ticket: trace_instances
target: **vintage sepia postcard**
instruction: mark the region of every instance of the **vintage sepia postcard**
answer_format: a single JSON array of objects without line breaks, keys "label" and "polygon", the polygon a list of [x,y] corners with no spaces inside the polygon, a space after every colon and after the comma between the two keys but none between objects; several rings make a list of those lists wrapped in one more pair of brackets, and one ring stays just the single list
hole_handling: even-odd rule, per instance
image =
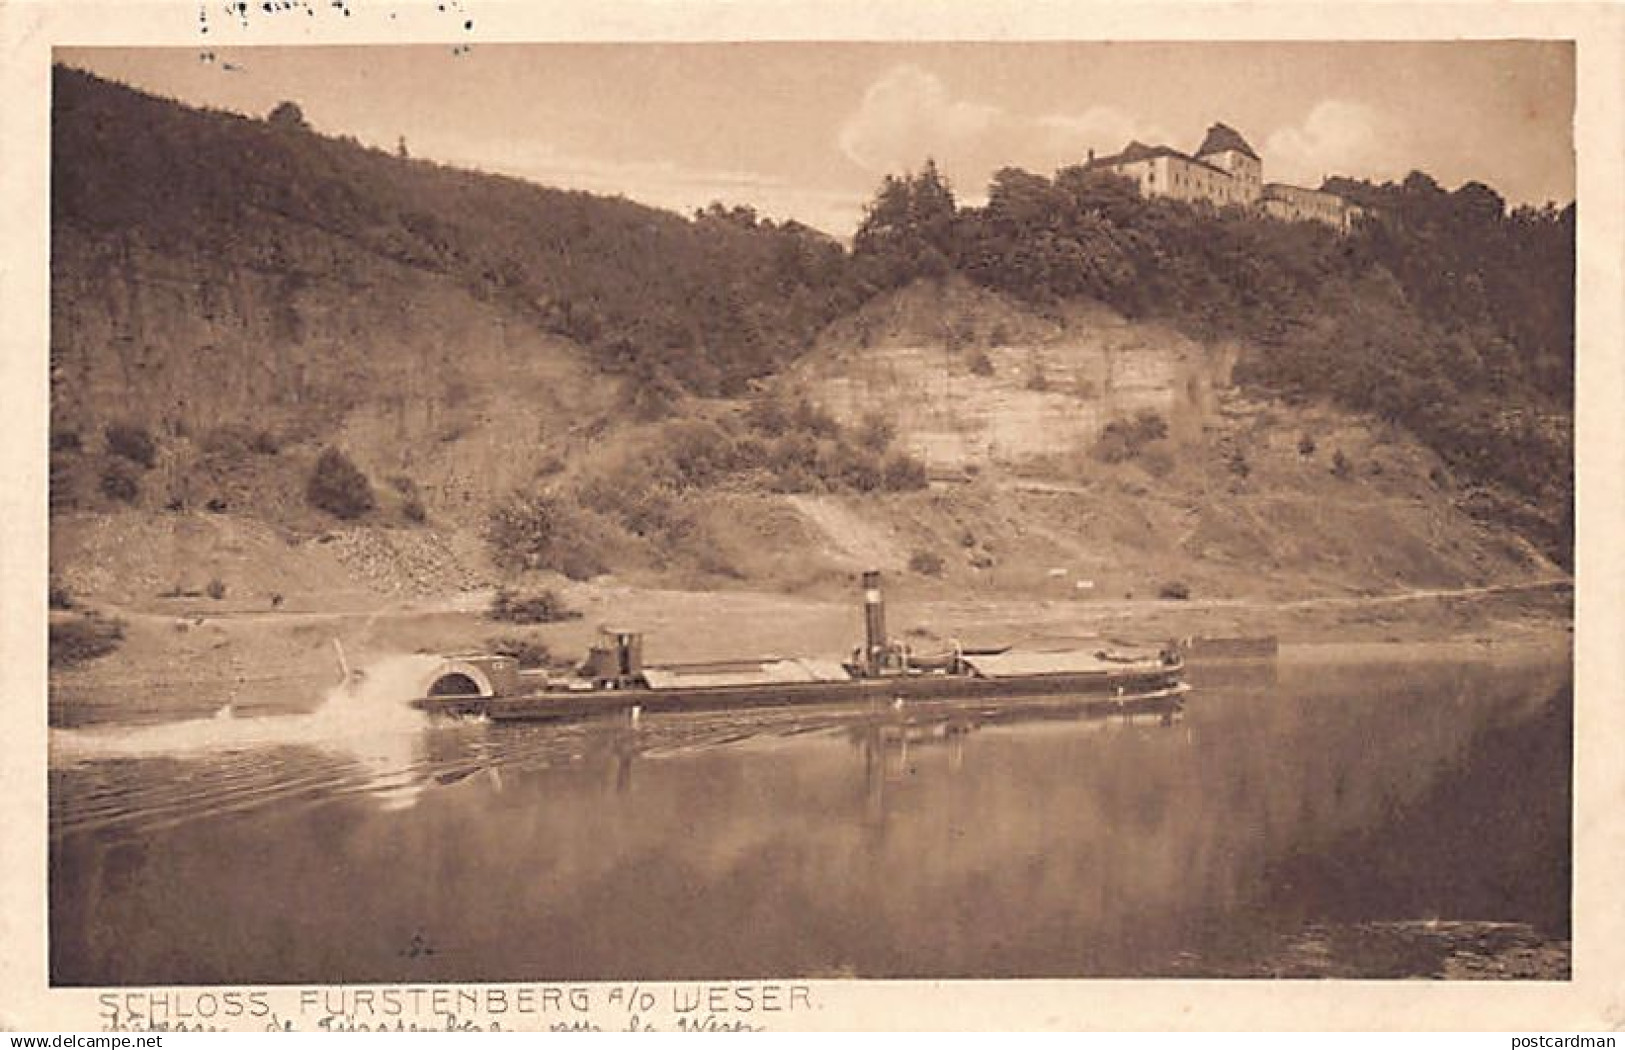
[{"label": "vintage sepia postcard", "polygon": [[979,6],[529,5],[471,0],[143,4],[14,4],[4,15],[7,459],[4,794],[9,827],[0,1025],[33,1030],[733,1030],[889,1028],[1259,1028],[1596,1030],[1621,1024],[1620,620],[1621,9],[1556,5]]}]

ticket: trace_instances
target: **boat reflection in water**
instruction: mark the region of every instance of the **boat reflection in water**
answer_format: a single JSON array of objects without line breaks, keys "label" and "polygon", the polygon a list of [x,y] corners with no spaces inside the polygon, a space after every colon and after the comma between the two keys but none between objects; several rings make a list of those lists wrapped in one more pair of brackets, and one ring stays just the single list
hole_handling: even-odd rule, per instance
[{"label": "boat reflection in water", "polygon": [[950,771],[964,766],[967,739],[980,731],[1064,723],[1074,731],[1183,731],[1184,693],[1155,704],[1106,713],[1089,697],[1049,697],[1039,701],[899,701],[856,708],[847,705],[752,711],[748,719],[737,713],[678,713],[536,725],[492,724],[491,742],[497,745],[481,765],[438,775],[435,779],[444,786],[483,773],[497,791],[523,772],[504,772],[502,737],[510,738],[512,756],[535,756],[519,741],[552,730],[567,729],[573,742],[569,762],[580,767],[605,770],[601,783],[615,794],[626,794],[634,786],[635,766],[732,745],[768,746],[798,738],[840,736],[862,757],[861,772],[868,796],[879,798],[886,780],[900,781],[909,774],[911,753],[923,748],[946,750]]},{"label": "boat reflection in water", "polygon": [[885,819],[888,784],[901,784],[914,772],[913,759],[922,748],[946,750],[948,775],[960,774],[966,762],[968,737],[983,730],[1065,722],[1071,731],[1092,730],[1107,732],[1116,730],[1182,732],[1183,704],[1170,703],[1161,710],[1133,710],[1104,715],[1088,705],[1044,704],[1012,704],[955,712],[942,711],[917,717],[901,709],[869,717],[844,729],[845,736],[862,757],[865,792],[865,816],[870,823]]}]

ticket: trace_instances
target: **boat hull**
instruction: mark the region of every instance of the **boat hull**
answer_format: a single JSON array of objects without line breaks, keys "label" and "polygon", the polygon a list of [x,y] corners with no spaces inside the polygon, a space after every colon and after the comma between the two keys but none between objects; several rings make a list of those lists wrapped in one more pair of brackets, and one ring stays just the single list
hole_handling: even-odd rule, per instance
[{"label": "boat hull", "polygon": [[1187,687],[1181,683],[1182,667],[1177,666],[1062,673],[1002,678],[938,674],[901,675],[830,682],[806,682],[661,689],[634,688],[581,691],[549,690],[506,696],[436,696],[417,701],[424,710],[454,714],[479,714],[495,720],[535,720],[579,718],[630,712],[706,711],[836,704],[879,705],[901,702],[1042,697],[1069,698],[1082,710],[1160,713],[1177,708]]}]

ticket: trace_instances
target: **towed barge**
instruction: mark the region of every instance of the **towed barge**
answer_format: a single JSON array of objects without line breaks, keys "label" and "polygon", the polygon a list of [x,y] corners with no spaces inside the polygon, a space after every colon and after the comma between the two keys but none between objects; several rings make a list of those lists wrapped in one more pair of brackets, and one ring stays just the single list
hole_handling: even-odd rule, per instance
[{"label": "towed barge", "polygon": [[480,715],[496,720],[572,719],[599,715],[847,704],[874,706],[1044,697],[1085,712],[1172,715],[1180,711],[1186,691],[1183,655],[1175,648],[1136,650],[1106,648],[1039,651],[952,646],[939,654],[919,654],[887,637],[878,572],[864,573],[865,644],[847,661],[801,657],[654,665],[643,662],[643,636],[636,631],[605,627],[583,664],[567,673],[520,668],[514,657],[496,654],[447,656],[430,676],[418,706],[430,712]]}]

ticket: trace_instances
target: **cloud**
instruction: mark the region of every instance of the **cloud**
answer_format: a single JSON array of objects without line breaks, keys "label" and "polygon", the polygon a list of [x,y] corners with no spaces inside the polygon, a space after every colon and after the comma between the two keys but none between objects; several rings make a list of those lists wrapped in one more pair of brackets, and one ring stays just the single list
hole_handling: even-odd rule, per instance
[{"label": "cloud", "polygon": [[893,66],[869,86],[856,110],[842,123],[837,136],[837,148],[855,165],[871,175],[894,174],[917,169],[928,156],[946,173],[962,200],[977,201],[993,172],[1004,166],[1019,166],[1045,175],[1059,167],[1082,162],[1090,149],[1114,153],[1133,138],[1162,140],[1166,133],[1110,106],[1097,106],[1071,113],[1019,114],[983,101],[956,97],[942,77],[915,64]]},{"label": "cloud", "polygon": [[928,152],[956,153],[995,130],[1003,114],[997,107],[953,99],[941,78],[917,65],[905,64],[894,67],[867,88],[859,108],[843,123],[838,136],[839,149],[856,164],[870,173],[894,172],[916,165]]},{"label": "cloud", "polygon": [[1331,98],[1317,104],[1300,125],[1281,128],[1267,137],[1263,152],[1267,179],[1315,187],[1326,175],[1342,173],[1377,179],[1397,178],[1410,170],[1406,159],[1413,155],[1412,146],[1401,127],[1370,106]]}]

